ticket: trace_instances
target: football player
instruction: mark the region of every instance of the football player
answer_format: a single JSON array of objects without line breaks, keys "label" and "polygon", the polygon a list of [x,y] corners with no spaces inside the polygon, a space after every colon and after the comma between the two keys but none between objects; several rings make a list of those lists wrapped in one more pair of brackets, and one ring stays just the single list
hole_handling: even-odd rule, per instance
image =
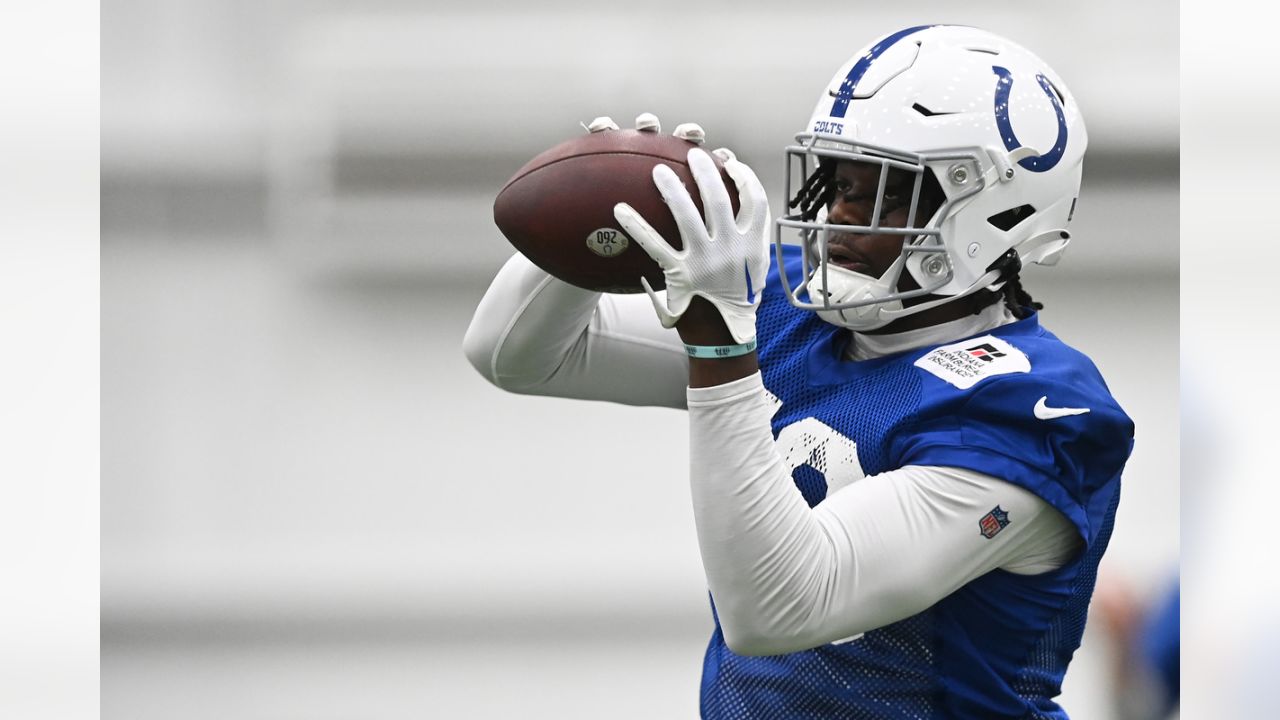
[{"label": "football player", "polygon": [[[1108,542],[1134,429],[1091,361],[1040,325],[1037,305],[1019,284],[1024,263],[1055,264],[1067,244],[1087,139],[1079,108],[1064,82],[1037,56],[1007,39],[967,26],[920,26],[883,36],[857,52],[823,89],[810,122],[787,151],[789,215],[770,223],[767,196],[753,172],[726,151],[718,150],[741,198],[736,218],[712,159],[698,147],[688,157],[706,212],[705,223],[676,175],[660,164],[652,173],[681,230],[678,252],[626,204],[614,210],[620,224],[665,270],[666,294],[604,295],[568,286],[516,255],[504,266],[481,302],[465,340],[466,355],[486,378],[508,391],[688,408],[692,491],[697,533],[717,624],[705,657],[701,710],[706,718],[1066,718],[1054,698],[1081,638],[1099,561]],[[676,133],[697,140],[701,129],[682,126]],[[605,132],[616,124],[601,118],[590,129]]]}]

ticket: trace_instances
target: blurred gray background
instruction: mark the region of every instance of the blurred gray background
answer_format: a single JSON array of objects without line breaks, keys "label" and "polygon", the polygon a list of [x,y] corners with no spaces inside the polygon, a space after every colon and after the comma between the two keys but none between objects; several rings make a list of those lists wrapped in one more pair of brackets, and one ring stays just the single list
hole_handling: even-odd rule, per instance
[{"label": "blurred gray background", "polygon": [[[926,21],[983,26],[1029,45],[1066,79],[1084,109],[1091,141],[1072,245],[1059,268],[1028,270],[1025,285],[1045,305],[1044,324],[1093,357],[1139,428],[1116,530],[1102,573],[1100,596],[1142,604],[1162,592],[1178,562],[1178,13],[1169,2],[1035,4],[923,2],[908,8],[820,9],[758,2],[650,3],[607,10],[571,3],[247,2],[243,0],[109,0],[102,4],[101,251],[102,283],[102,716],[113,720],[158,718],[694,717],[703,648],[711,626],[688,500],[686,418],[679,412],[507,395],[483,383],[462,358],[460,342],[474,305],[511,249],[490,221],[494,193],[528,157],[582,130],[577,124],[608,113],[625,126],[641,111],[657,113],[667,129],[691,120],[756,168],[780,211],[782,147],[802,125],[835,68],[873,36]],[[1117,640],[1096,617],[1069,676],[1063,702],[1079,718],[1124,718],[1114,671]]]}]

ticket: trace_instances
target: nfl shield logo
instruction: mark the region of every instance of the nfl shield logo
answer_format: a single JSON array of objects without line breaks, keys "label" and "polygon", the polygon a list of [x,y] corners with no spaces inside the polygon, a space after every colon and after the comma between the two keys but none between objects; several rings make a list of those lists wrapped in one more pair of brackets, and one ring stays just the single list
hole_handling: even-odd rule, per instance
[{"label": "nfl shield logo", "polygon": [[991,539],[1002,529],[1009,524],[1008,513],[997,506],[979,520],[979,526],[981,534],[987,539]]}]

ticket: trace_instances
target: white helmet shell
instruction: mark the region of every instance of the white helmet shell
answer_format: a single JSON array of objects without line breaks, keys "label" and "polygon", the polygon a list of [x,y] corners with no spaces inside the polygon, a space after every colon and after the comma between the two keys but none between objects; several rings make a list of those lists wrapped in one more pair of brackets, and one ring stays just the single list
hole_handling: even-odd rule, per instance
[{"label": "white helmet shell", "polygon": [[[822,91],[806,131],[796,136],[799,145],[788,148],[788,164],[799,159],[803,175],[814,158],[847,159],[924,172],[932,171],[947,199],[935,216],[905,235],[903,260],[881,278],[866,278],[844,293],[833,280],[857,273],[833,273],[824,247],[810,248],[805,281],[787,293],[796,305],[822,311],[825,319],[857,329],[868,329],[1001,282],[1023,263],[1054,264],[1070,238],[1066,231],[1078,193],[1087,135],[1076,101],[1061,78],[1040,58],[1013,42],[975,27],[939,25],[908,28],[877,39],[850,58]],[[820,217],[792,215],[778,219],[776,239],[781,244],[783,229],[799,229],[805,244],[824,243],[830,227]],[[897,283],[902,271],[910,273],[922,290],[900,292]],[[943,297],[903,308],[901,300],[926,294]],[[879,304],[881,312],[842,313],[838,310]],[[885,232],[875,225],[857,228],[853,232]],[[822,296],[820,301],[802,299],[799,292],[807,290],[811,297]]]}]

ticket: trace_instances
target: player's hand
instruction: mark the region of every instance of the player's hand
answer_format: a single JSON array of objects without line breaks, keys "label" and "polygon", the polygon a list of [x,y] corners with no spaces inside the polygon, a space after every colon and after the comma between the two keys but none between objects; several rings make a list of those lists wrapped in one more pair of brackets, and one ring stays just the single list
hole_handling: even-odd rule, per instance
[{"label": "player's hand", "polygon": [[766,193],[753,171],[724,148],[715,152],[739,190],[740,212],[734,218],[730,198],[714,162],[706,152],[695,147],[689,151],[688,161],[706,212],[705,224],[683,183],[667,165],[654,166],[653,180],[667,203],[679,228],[684,249],[676,250],[627,203],[618,203],[613,212],[625,231],[664,269],[667,290],[665,302],[643,278],[644,286],[664,327],[676,327],[697,295],[713,304],[736,343],[745,343],[755,338],[755,315],[768,266],[767,250],[770,215]]}]

